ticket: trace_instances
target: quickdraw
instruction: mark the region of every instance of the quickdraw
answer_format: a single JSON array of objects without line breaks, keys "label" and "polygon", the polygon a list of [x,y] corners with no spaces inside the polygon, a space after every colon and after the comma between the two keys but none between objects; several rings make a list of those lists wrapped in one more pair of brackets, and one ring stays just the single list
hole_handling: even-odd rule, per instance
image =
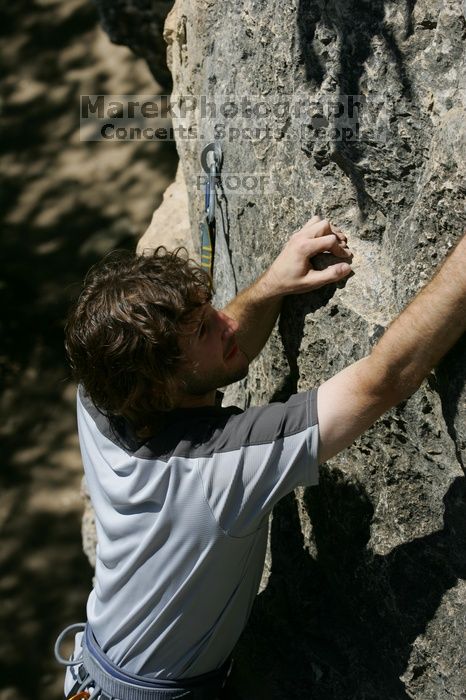
[{"label": "quickdraw", "polygon": [[212,277],[213,274],[213,266],[215,250],[216,224],[215,216],[216,200],[216,187],[219,176],[223,156],[221,147],[219,142],[212,142],[203,149],[201,156],[201,164],[203,169],[208,175],[205,185],[204,216],[200,224],[201,267],[208,271]]}]

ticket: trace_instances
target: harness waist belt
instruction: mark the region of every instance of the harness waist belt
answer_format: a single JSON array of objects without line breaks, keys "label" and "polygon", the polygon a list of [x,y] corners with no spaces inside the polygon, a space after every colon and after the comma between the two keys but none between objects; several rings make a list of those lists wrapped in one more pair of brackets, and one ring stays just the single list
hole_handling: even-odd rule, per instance
[{"label": "harness waist belt", "polygon": [[212,700],[221,689],[228,675],[231,664],[231,658],[219,669],[196,677],[176,680],[156,680],[123,671],[112,662],[100,648],[88,623],[85,628],[83,640],[83,664],[90,676],[106,695],[121,700],[174,700],[179,697],[191,700]]}]

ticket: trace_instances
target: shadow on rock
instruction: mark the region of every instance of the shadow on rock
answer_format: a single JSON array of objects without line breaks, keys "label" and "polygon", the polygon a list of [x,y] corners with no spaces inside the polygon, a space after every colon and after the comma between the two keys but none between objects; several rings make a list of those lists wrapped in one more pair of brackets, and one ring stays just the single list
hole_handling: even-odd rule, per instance
[{"label": "shadow on rock", "polygon": [[[369,147],[361,147],[359,136],[355,139],[352,104],[358,105],[362,98],[361,81],[368,62],[374,54],[377,39],[383,43],[389,62],[395,66],[401,93],[409,100],[412,95],[411,84],[404,65],[403,54],[398,41],[385,19],[386,9],[391,3],[386,0],[376,0],[369,2],[354,2],[347,0],[333,0],[326,2],[319,0],[299,0],[297,17],[297,29],[300,51],[299,62],[304,64],[306,78],[316,98],[323,99],[331,97],[332,101],[340,100],[339,107],[346,105],[343,113],[339,114],[337,132],[341,131],[341,138],[332,139],[316,139],[312,125],[315,119],[322,125],[331,129],[336,115],[314,114],[308,127],[308,135],[302,143],[302,150],[310,156],[318,170],[332,162],[349,178],[354,188],[361,216],[365,219],[378,208],[366,188],[364,179],[368,167],[360,165]],[[417,0],[407,0],[402,4],[405,40],[413,31],[413,12]],[[319,92],[329,70],[335,77],[337,95]],[[339,41],[337,64],[325,65],[329,59],[329,46]],[[380,94],[380,109],[385,109],[386,96]],[[371,113],[375,108],[376,95],[371,95]],[[348,131],[342,127],[349,126]],[[356,105],[356,115],[359,109]]]},{"label": "shadow on rock", "polygon": [[[280,390],[271,397],[271,401],[286,401],[292,393],[296,392],[299,379],[298,357],[303,336],[306,317],[329,303],[333,297],[337,289],[345,286],[346,282],[352,276],[352,272],[348,277],[336,284],[330,284],[325,287],[310,293],[285,297],[279,320],[279,331],[290,370]],[[312,263],[315,268],[321,270],[336,262],[343,262],[330,254],[321,254],[314,257]]]},{"label": "shadow on rock", "polygon": [[[407,667],[413,643],[426,629],[427,624],[434,616],[445,592],[466,576],[466,562],[464,555],[466,544],[466,479],[458,477],[453,482],[443,499],[445,508],[443,529],[395,547],[385,556],[370,553],[366,547],[370,534],[369,528],[372,505],[361,487],[337,478],[333,471],[324,471],[320,489],[308,489],[305,502],[312,521],[319,565],[327,572],[332,572],[332,585],[336,594],[341,598],[361,639],[366,640],[368,658],[374,673],[373,681],[382,684],[380,697],[395,698],[406,697],[400,677]],[[357,522],[362,508],[366,513],[366,517]]]},{"label": "shadow on rock", "polygon": [[267,587],[256,601],[250,623],[237,648],[231,695],[236,700],[364,700],[401,700],[409,697],[400,679],[407,666],[413,643],[434,616],[444,594],[466,575],[466,478],[456,478],[444,498],[445,512],[443,529],[394,548],[385,556],[375,555],[367,549],[373,508],[362,486],[348,481],[342,474],[323,468],[320,486],[306,489],[304,505],[312,521],[317,555],[313,556],[304,549],[297,504],[292,494],[274,509],[272,532],[272,571]]}]

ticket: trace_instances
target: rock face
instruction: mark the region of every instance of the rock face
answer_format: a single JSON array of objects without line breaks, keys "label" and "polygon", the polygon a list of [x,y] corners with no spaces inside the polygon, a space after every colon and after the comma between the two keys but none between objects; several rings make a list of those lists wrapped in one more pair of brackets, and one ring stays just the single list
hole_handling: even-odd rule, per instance
[{"label": "rock face", "polygon": [[[165,26],[178,130],[177,146],[186,181],[192,230],[197,232],[203,209],[199,160],[204,145],[217,137],[223,148],[222,185],[217,189],[216,303],[223,304],[267,267],[292,232],[317,212],[343,228],[349,235],[356,273],[345,285],[286,300],[279,325],[245,381],[228,391],[228,400],[246,406],[286,398],[293,392],[317,385],[369,352],[388,324],[429,277],[464,229],[466,92],[464,88],[464,9],[461,0],[348,1],[299,0],[295,3],[219,0],[177,0]],[[466,491],[464,471],[466,455],[466,342],[459,343],[413,397],[383,417],[351,447],[322,467],[320,485],[288,497],[275,510],[271,529],[270,558],[251,621],[239,644],[231,694],[238,699],[375,700],[466,698]]]},{"label": "rock face", "polygon": [[[173,123],[185,128],[176,141],[188,188],[191,224],[196,231],[204,207],[198,185],[202,147],[217,136],[223,148],[223,194],[220,188],[216,261],[217,303],[222,304],[265,269],[291,233],[316,211],[347,230],[355,256],[355,275],[343,287],[287,300],[278,329],[241,386],[229,391],[229,399],[245,406],[263,403],[318,384],[369,351],[386,326],[428,278],[465,227],[464,204],[466,166],[463,5],[458,1],[355,2],[302,0],[298,3],[177,0],[164,28],[178,114]],[[464,471],[466,452],[465,342],[458,345],[411,399],[382,418],[349,449],[322,467],[321,485],[291,497],[275,510],[271,533],[272,562],[249,627],[238,648],[237,696],[243,698],[318,699],[379,698],[461,698],[466,686],[466,493]],[[362,103],[356,119],[349,96]]]}]

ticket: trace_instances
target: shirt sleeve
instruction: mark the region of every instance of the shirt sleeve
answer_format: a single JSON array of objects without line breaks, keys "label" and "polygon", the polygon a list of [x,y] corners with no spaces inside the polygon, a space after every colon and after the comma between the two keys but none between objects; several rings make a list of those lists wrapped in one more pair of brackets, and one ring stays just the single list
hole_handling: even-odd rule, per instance
[{"label": "shirt sleeve", "polygon": [[205,495],[213,514],[222,530],[230,536],[239,537],[247,536],[260,528],[275,504],[298,486],[314,485],[318,483],[318,460],[319,438],[317,410],[317,389],[293,395],[286,403],[273,403],[267,406],[250,408],[242,413],[231,416],[210,451],[210,455],[199,459],[198,464]]}]

